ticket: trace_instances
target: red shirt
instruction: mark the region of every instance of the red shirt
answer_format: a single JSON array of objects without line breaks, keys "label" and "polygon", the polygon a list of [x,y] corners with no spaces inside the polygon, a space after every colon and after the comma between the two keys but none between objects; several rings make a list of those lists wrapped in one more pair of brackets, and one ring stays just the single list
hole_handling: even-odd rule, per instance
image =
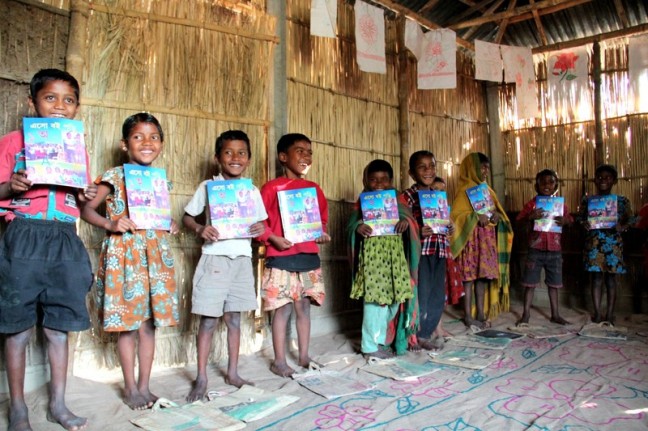
[{"label": "red shirt", "polygon": [[[545,232],[533,231],[532,226],[528,236],[529,242],[529,247],[539,250],[548,251],[561,251],[561,233],[549,232]],[[536,206],[535,197],[525,204],[523,209],[516,218],[516,221],[528,221],[531,213],[535,210]],[[566,205],[563,205],[563,224],[568,224],[573,222],[573,218],[570,214]]]},{"label": "red shirt", "polygon": [[266,253],[267,257],[289,256],[304,253],[318,254],[319,248],[315,241],[311,241],[295,244],[287,250],[281,251],[278,250],[268,242],[268,238],[273,234],[282,237],[284,237],[278,200],[277,196],[277,192],[283,190],[292,190],[313,187],[316,189],[318,202],[323,230],[327,233],[328,213],[328,204],[323,192],[318,185],[314,182],[303,179],[291,179],[284,177],[280,177],[266,183],[260,190],[261,195],[265,206],[268,217],[264,222],[266,228],[264,234],[258,237],[259,240],[264,242],[267,246]]},{"label": "red shirt", "polygon": [[[40,184],[32,186],[27,192],[0,201],[0,215],[5,217],[9,221],[16,217],[32,218],[70,222],[75,222],[79,217],[80,213],[77,203],[77,190],[72,188]],[[24,140],[22,131],[14,131],[0,138],[0,183],[8,182],[15,171],[25,167],[24,146]],[[90,177],[87,182],[90,183]]]}]

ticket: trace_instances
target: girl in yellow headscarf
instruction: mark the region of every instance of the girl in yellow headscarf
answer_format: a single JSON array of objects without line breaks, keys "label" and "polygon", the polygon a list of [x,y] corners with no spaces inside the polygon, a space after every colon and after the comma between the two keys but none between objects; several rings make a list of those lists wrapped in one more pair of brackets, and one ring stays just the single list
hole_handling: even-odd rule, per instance
[{"label": "girl in yellow headscarf", "polygon": [[[455,225],[455,232],[451,241],[451,249],[461,270],[465,292],[464,303],[465,318],[464,323],[468,326],[474,325],[480,328],[489,326],[487,319],[493,319],[502,311],[507,311],[509,307],[509,264],[513,235],[512,226],[494,191],[488,185],[487,188],[495,207],[490,216],[485,214],[479,214],[474,211],[467,194],[467,190],[487,181],[490,169],[490,159],[482,153],[471,153],[465,157],[460,166],[459,184],[451,212],[451,217]],[[472,309],[473,284],[477,316],[473,317]],[[485,306],[489,312],[486,316]],[[489,294],[485,295],[487,288]]]}]

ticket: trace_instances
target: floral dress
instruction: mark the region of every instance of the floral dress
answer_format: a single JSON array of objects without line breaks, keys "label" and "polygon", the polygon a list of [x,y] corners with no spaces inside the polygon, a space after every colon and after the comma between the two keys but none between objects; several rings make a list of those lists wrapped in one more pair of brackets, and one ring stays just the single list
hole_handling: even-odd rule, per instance
[{"label": "floral dress", "polygon": [[[179,318],[173,255],[166,237],[167,233],[159,230],[138,230],[134,232],[118,233],[109,232],[103,241],[99,261],[96,288],[96,299],[99,312],[99,319],[105,331],[128,331],[137,330],[144,321],[152,318],[156,327],[177,325]],[[98,184],[106,183],[112,186],[113,191],[106,199],[106,217],[113,221],[128,216],[123,166],[110,169],[94,182]]]}]

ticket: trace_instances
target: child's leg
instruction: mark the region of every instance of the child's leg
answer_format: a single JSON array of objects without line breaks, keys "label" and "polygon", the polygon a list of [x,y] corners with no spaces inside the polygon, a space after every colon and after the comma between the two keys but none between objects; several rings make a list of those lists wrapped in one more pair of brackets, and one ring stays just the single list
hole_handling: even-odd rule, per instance
[{"label": "child's leg", "polygon": [[295,302],[296,324],[298,340],[299,356],[298,364],[303,367],[308,368],[311,361],[309,354],[309,347],[311,326],[310,315],[310,306],[311,308],[310,298],[306,297],[300,299]]},{"label": "child's leg", "polygon": [[224,319],[228,331],[227,335],[228,347],[228,365],[227,374],[225,378],[226,383],[240,388],[245,384],[250,385],[251,383],[241,378],[238,374],[238,362],[240,346],[240,330],[241,312],[224,312]]},{"label": "child's leg", "polygon": [[270,369],[273,373],[283,377],[289,377],[296,371],[287,365],[286,356],[286,335],[287,325],[293,308],[291,303],[282,306],[274,311],[272,321],[272,333],[273,347],[275,358]]},{"label": "child's leg", "polygon": [[153,406],[158,397],[150,392],[149,386],[151,373],[155,350],[155,335],[156,329],[152,319],[148,319],[141,325],[138,331],[139,338],[138,353],[139,372],[138,383],[138,389],[141,395],[146,398],[148,407]]},{"label": "child's leg", "polygon": [[149,407],[147,399],[140,393],[136,383],[134,371],[135,367],[135,348],[137,340],[137,331],[124,331],[119,333],[117,344],[118,352],[124,380],[124,403],[134,410],[142,410]]},{"label": "child's leg", "polygon": [[208,381],[207,372],[207,364],[211,350],[213,335],[220,318],[205,316],[201,316],[197,338],[197,375],[196,379],[193,383],[192,389],[186,398],[187,401],[192,402],[202,399],[206,393]]},{"label": "child's leg", "polygon": [[363,309],[362,333],[361,342],[361,352],[367,355],[382,358],[392,357],[391,352],[380,349],[380,345],[384,344],[389,320],[394,317],[392,314],[393,308],[390,306],[382,306],[376,303],[364,302]]},{"label": "child's leg", "polygon": [[6,335],[5,344],[5,352],[6,370],[10,395],[9,430],[31,430],[28,417],[28,410],[24,398],[24,386],[26,363],[26,348],[32,333],[33,329],[31,328],[22,332],[14,334]]},{"label": "child's leg", "polygon": [[533,300],[535,288],[527,286],[525,288],[524,299],[523,314],[520,319],[516,322],[516,326],[517,325],[524,323],[528,324],[530,317],[530,309]]},{"label": "child's leg", "polygon": [[68,430],[79,430],[84,429],[87,425],[87,418],[77,416],[69,411],[65,403],[65,396],[68,361],[68,338],[67,333],[47,328],[43,329],[48,342],[47,349],[49,359],[51,376],[50,387],[50,398],[47,419],[52,422],[58,423],[64,428]]},{"label": "child's leg", "polygon": [[470,281],[466,282],[463,282],[464,290],[464,315],[465,313],[464,321],[465,325],[469,327],[474,323],[474,319],[472,317],[472,306],[473,288],[474,282]]},{"label": "child's leg", "polygon": [[423,340],[432,338],[433,333],[439,322],[443,311],[445,300],[445,284],[446,262],[446,258],[440,258],[437,251],[436,255],[422,257],[419,267],[419,284],[420,328],[417,334],[421,345]]},{"label": "child's leg", "polygon": [[548,291],[550,302],[551,313],[551,317],[550,322],[557,323],[563,325],[570,324],[570,322],[561,317],[559,313],[558,288],[548,286]]},{"label": "child's leg", "polygon": [[613,324],[615,323],[615,314],[614,314],[616,299],[616,287],[617,283],[616,274],[612,273],[605,273],[605,280],[607,295],[607,311],[606,320]]},{"label": "child's leg", "polygon": [[603,273],[597,272],[592,272],[591,275],[592,279],[592,283],[591,292],[593,305],[594,309],[594,313],[591,320],[595,323],[600,323],[602,320],[600,309],[602,297]]},{"label": "child's leg", "polygon": [[475,283],[475,300],[477,312],[476,320],[482,323],[486,321],[484,307],[486,287],[487,287],[488,281],[484,279],[478,279]]}]

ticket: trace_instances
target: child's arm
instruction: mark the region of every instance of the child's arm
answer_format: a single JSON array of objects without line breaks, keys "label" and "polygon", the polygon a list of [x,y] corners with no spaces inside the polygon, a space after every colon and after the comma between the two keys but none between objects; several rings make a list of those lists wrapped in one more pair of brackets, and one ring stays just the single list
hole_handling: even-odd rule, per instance
[{"label": "child's arm", "polygon": [[104,202],[107,197],[112,191],[111,187],[105,183],[101,183],[97,188],[96,196],[91,200],[82,205],[81,212],[81,218],[85,221],[93,225],[104,229],[110,232],[122,232],[133,231],[137,229],[135,223],[127,217],[123,217],[118,220],[112,221],[100,215],[96,210],[99,205]]},{"label": "child's arm", "polygon": [[199,237],[208,242],[213,242],[218,241],[219,237],[219,232],[215,227],[210,224],[206,225],[199,224],[196,220],[195,216],[193,216],[185,212],[182,220],[185,227],[196,233],[195,234]]}]

